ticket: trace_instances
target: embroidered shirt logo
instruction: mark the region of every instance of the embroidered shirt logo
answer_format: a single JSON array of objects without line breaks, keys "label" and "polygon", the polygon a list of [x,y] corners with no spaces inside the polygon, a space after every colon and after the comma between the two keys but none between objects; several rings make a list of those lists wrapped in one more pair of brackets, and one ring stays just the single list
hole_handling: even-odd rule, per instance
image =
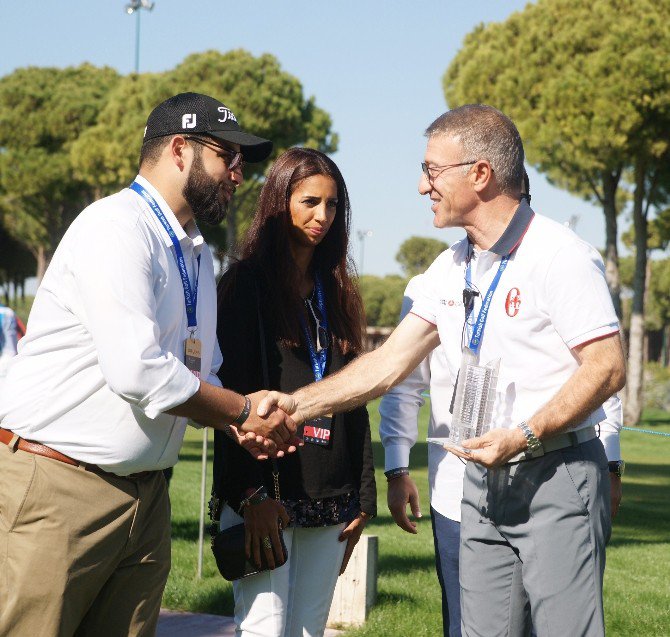
[{"label": "embroidered shirt logo", "polygon": [[506,298],[505,305],[506,312],[509,317],[513,317],[518,314],[521,303],[521,299],[520,290],[515,287],[510,289],[508,293]]},{"label": "embroidered shirt logo", "polygon": [[196,113],[188,113],[183,115],[182,120],[182,128],[187,129],[192,129],[196,127],[196,119],[197,121]]}]

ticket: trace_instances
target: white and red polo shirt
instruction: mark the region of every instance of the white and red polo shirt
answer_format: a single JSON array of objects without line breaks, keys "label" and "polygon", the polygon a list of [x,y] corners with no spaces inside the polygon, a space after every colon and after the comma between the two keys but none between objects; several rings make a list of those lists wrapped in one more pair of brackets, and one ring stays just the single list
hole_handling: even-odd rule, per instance
[{"label": "white and red polo shirt", "polygon": [[[470,329],[466,326],[463,294],[468,257],[470,253],[470,288],[478,291],[468,322],[474,324],[485,296],[497,272],[503,255],[511,255],[493,296],[479,352],[482,364],[500,358],[499,378],[492,426],[508,428],[528,419],[555,395],[579,366],[572,348],[618,332],[619,325],[605,280],[603,263],[599,253],[565,226],[533,212],[526,202],[522,201],[509,225],[496,244],[486,251],[474,251],[466,238],[458,242],[439,256],[422,277],[415,298],[412,313],[436,325],[445,351],[452,387],[460,366],[462,349],[469,340]],[[573,430],[595,425],[605,418],[604,410],[598,408]]]}]

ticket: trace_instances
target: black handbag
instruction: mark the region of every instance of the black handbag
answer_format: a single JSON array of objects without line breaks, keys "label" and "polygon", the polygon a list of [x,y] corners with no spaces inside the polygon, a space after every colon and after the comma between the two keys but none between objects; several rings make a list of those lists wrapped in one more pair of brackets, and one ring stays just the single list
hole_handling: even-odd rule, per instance
[{"label": "black handbag", "polygon": [[[245,526],[243,522],[218,532],[212,539],[212,548],[219,572],[229,582],[247,577],[269,569],[266,558],[265,553],[261,550],[261,564],[260,569],[245,556]],[[282,564],[286,562],[288,554],[281,529],[279,529],[279,534],[283,556]]]},{"label": "black handbag", "polygon": [[[222,530],[218,530],[218,519],[220,512],[220,504],[214,493],[210,505],[210,516],[212,520],[211,530],[212,540],[211,545],[218,569],[223,578],[232,582],[270,569],[265,554],[262,550],[260,568],[246,557],[245,544],[245,524],[241,523]],[[269,388],[269,376],[266,350],[265,335],[260,308],[260,298],[258,289],[256,285],[256,299],[261,351],[261,358],[264,386]],[[280,502],[279,479],[277,463],[273,458],[273,468],[274,496],[276,501]],[[288,553],[280,526],[278,530],[282,551],[281,565],[288,560]]]}]

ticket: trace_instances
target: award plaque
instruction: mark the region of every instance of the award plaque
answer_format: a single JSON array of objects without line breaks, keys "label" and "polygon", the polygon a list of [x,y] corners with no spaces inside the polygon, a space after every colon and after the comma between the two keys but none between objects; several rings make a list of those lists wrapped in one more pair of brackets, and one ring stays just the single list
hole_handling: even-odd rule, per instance
[{"label": "award plaque", "polygon": [[464,350],[456,387],[450,438],[455,444],[459,444],[466,440],[483,435],[489,430],[491,421],[496,392],[500,359],[493,360],[486,365],[479,364],[478,356],[467,346]]}]

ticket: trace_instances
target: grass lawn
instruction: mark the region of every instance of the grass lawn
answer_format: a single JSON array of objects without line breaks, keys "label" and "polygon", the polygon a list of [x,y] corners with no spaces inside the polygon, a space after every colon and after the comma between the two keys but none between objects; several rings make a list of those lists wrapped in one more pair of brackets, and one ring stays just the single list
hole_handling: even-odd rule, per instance
[{"label": "grass lawn", "polygon": [[[605,584],[605,607],[608,636],[668,636],[670,630],[670,438],[633,432],[622,432],[623,455],[627,461],[622,508],[616,520],[609,550]],[[376,401],[370,407],[378,488],[379,516],[368,525],[367,532],[379,536],[379,564],[378,601],[364,628],[347,632],[350,637],[431,636],[442,634],[439,587],[435,573],[427,491],[427,451],[425,442],[418,443],[413,451],[412,473],[419,487],[424,515],[418,535],[408,535],[395,526],[386,506],[386,483],[383,473],[383,450],[376,433],[379,420]],[[163,600],[167,608],[232,615],[232,587],[219,576],[208,544],[205,548],[204,575],[202,580],[196,580],[202,435],[200,431],[189,429],[171,487],[173,514],[173,566]],[[670,433],[670,413],[649,412],[642,427],[658,432]],[[427,410],[424,406],[421,419],[422,438],[426,438]]]}]

